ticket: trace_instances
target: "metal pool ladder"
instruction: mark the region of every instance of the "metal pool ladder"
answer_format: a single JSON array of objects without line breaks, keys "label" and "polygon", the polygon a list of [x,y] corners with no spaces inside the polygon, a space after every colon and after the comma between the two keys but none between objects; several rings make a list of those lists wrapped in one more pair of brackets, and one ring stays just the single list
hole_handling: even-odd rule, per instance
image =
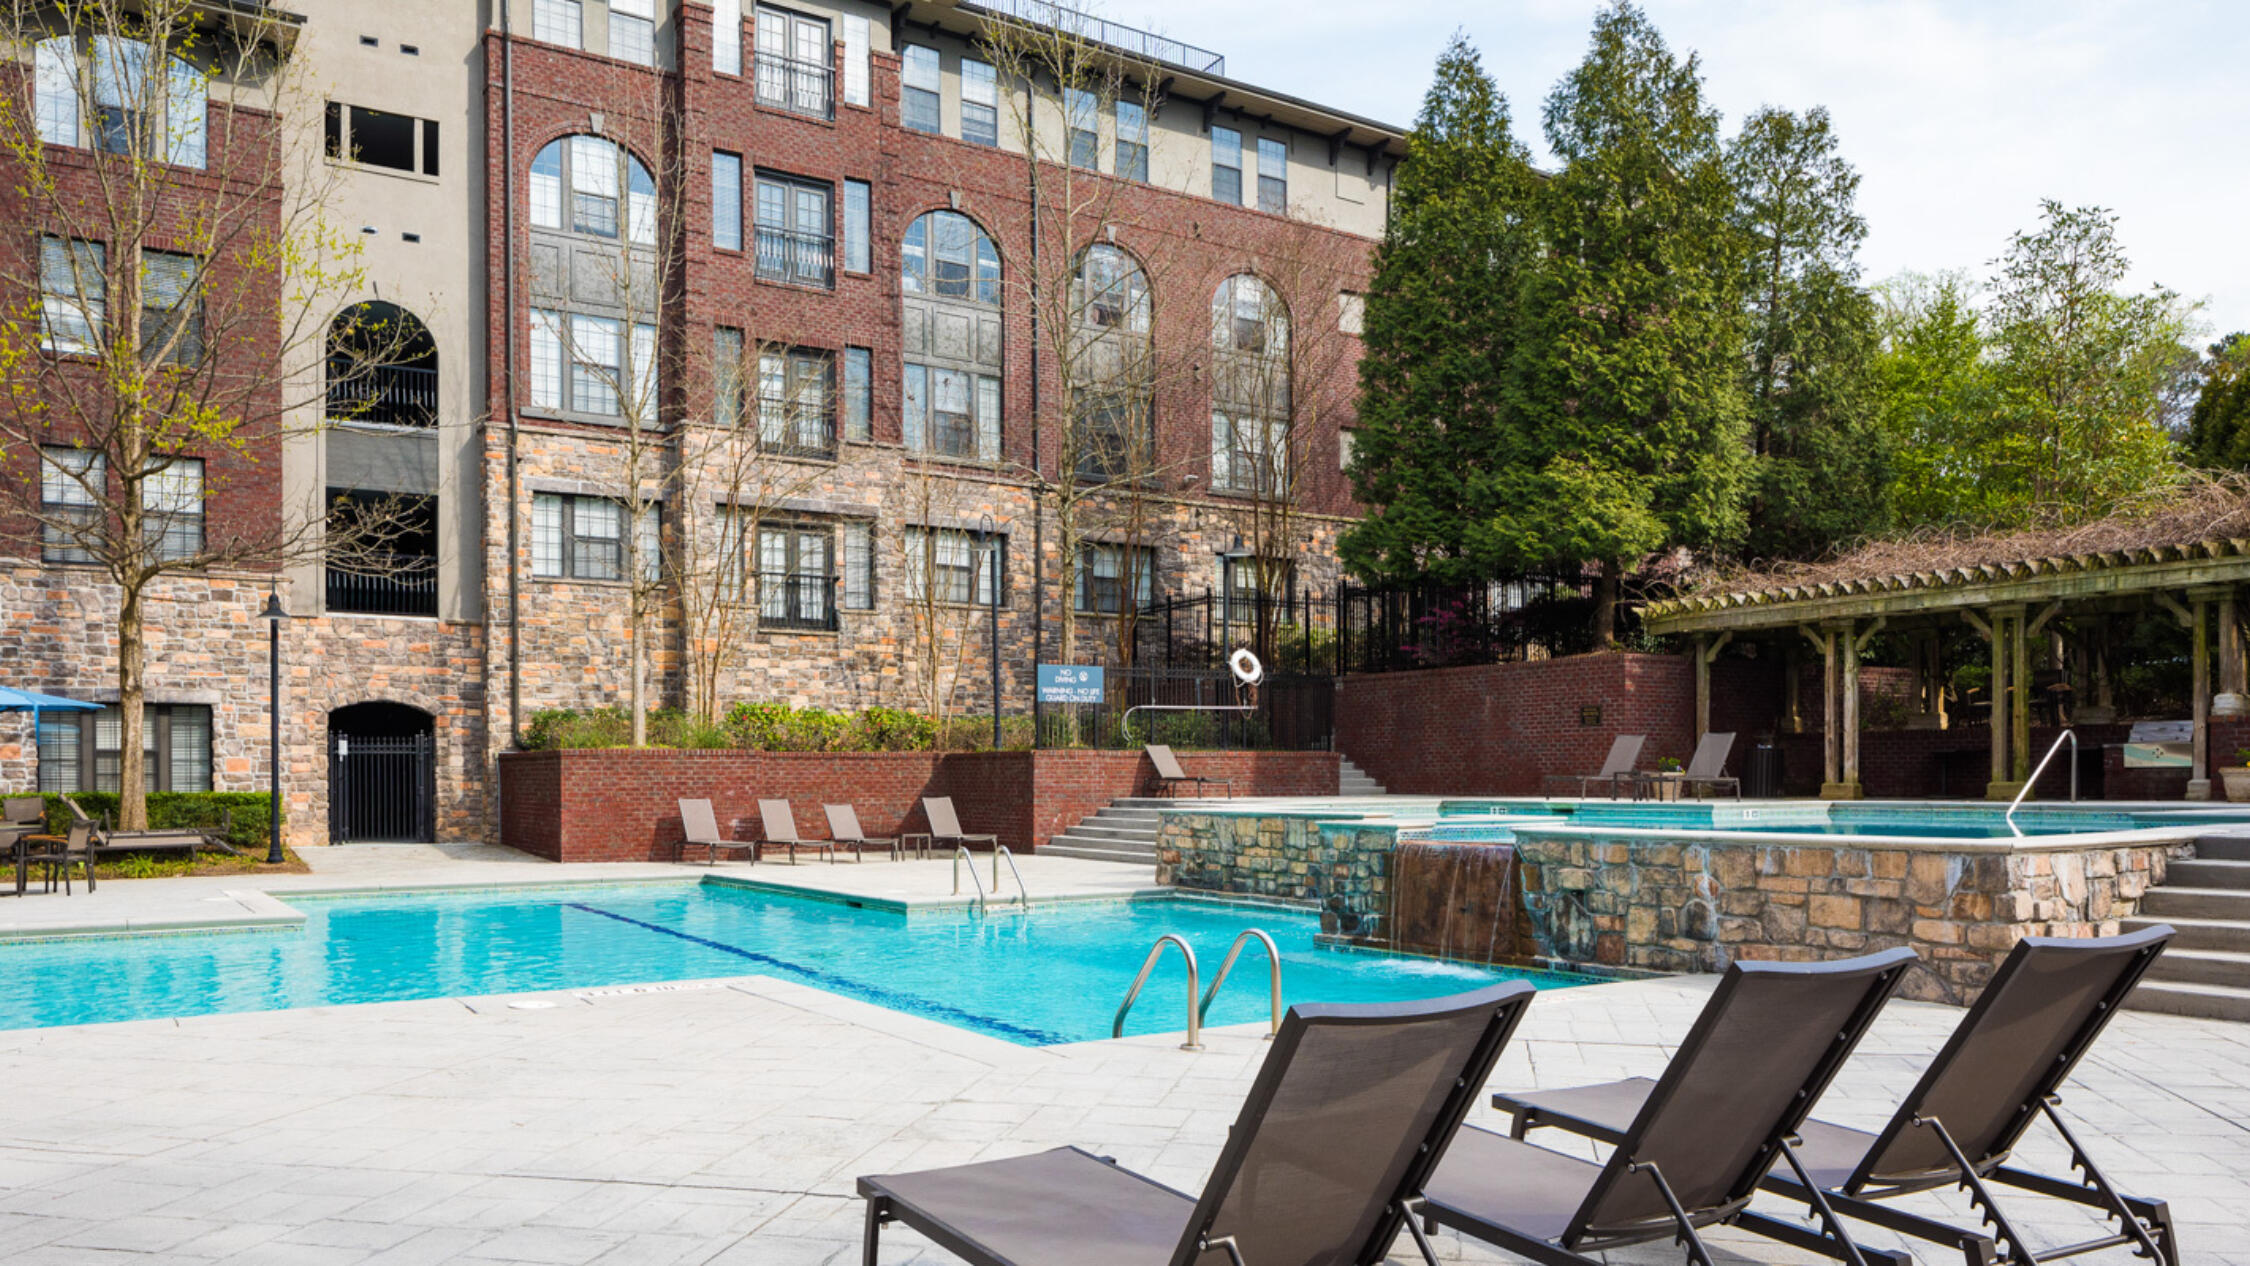
[{"label": "metal pool ladder", "polygon": [[1241,933],[1232,944],[1209,988],[1203,995],[1197,1014],[1199,1022],[1205,1017],[1246,943],[1254,938],[1263,944],[1269,963],[1270,1006],[1271,1012],[1270,1025],[1266,1040],[1271,1040],[1278,1035],[1283,1015],[1281,968],[1277,946],[1270,936],[1261,930],[1252,928]]},{"label": "metal pool ladder", "polygon": [[961,862],[969,861],[968,874],[978,898],[978,907],[981,911],[988,906],[989,896],[999,891],[1000,865],[1002,857],[1006,858],[1009,871],[1014,877],[1019,889],[1019,908],[1028,912],[1028,888],[1023,880],[1011,854],[1005,847],[996,843],[993,864],[993,884],[989,894],[977,874],[973,856],[965,845],[957,845],[953,864],[953,893],[958,895],[960,891]]},{"label": "metal pool ladder", "polygon": [[1118,1009],[1113,1025],[1113,1038],[1122,1037],[1126,1017],[1161,957],[1167,944],[1177,946],[1186,963],[1187,973],[1187,1034],[1181,1050],[1200,1051],[1201,1014],[1198,1006],[1199,980],[1197,963],[1193,950],[1178,934],[1166,933],[1157,940]]},{"label": "metal pool ladder", "polygon": [[2070,801],[2074,803],[2079,800],[2078,766],[2078,744],[2074,729],[2066,729],[2061,732],[2015,797],[2003,819],[2017,838],[2024,832],[2014,824],[2014,816],[2018,808],[2034,787],[2038,779],[2067,740],[2072,752],[2070,768]]}]

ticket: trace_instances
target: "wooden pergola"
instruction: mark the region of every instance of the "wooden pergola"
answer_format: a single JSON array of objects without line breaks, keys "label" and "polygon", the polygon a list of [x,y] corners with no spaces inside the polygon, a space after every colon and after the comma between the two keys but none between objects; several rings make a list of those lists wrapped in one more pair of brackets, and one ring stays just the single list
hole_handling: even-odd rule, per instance
[{"label": "wooden pergola", "polygon": [[[1641,611],[1647,632],[1694,639],[1697,738],[1709,727],[1710,664],[1731,639],[1744,635],[1800,634],[1823,658],[1824,798],[1860,797],[1860,658],[1878,632],[1921,633],[1916,648],[1926,706],[1941,700],[1935,632],[1947,621],[1962,620],[1989,644],[1991,653],[1991,773],[1987,798],[2011,799],[2031,776],[2031,642],[2055,617],[2165,611],[2191,633],[2194,766],[2187,792],[2189,799],[2209,799],[2209,720],[2244,712],[2245,646],[2237,616],[2237,592],[2250,578],[2250,539],[2223,538],[2094,553],[2072,554],[1805,583],[1715,590],[1647,604]],[[2103,707],[2108,704],[2107,644],[2099,641],[2088,648]],[[2215,628],[2219,694],[2213,699],[2211,666]]]}]

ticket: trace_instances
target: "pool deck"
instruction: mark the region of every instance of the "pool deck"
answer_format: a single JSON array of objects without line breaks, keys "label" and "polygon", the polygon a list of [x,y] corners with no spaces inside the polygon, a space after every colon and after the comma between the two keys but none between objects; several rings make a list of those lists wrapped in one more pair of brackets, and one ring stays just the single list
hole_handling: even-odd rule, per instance
[{"label": "pool deck", "polygon": [[[781,980],[743,979],[0,1032],[0,1082],[15,1088],[0,1119],[0,1259],[17,1266],[165,1261],[407,1266],[441,1262],[847,1266],[858,1261],[861,1207],[851,1192],[854,1177],[1080,1144],[1188,1191],[1198,1189],[1266,1049],[1255,1025],[1212,1030],[1193,1055],[1163,1035],[1027,1049]],[[2066,1087],[2065,1111],[2126,1189],[2170,1200],[2190,1262],[2250,1266],[2250,1025],[2126,1012]],[[1707,976],[1597,985],[1542,994],[1493,1078],[1493,1088],[1539,1088],[1659,1071],[1710,988]],[[272,891],[700,877],[701,867],[558,867],[494,850],[332,850],[314,857],[317,874],[274,878]],[[1822,1116],[1867,1127],[1880,1122],[1960,1016],[1950,1007],[1892,1003],[1822,1104]],[[951,898],[946,863],[758,865],[755,878],[905,900]],[[101,905],[151,922],[242,885],[233,879],[119,882],[88,898],[29,897],[23,909]],[[1031,858],[1024,876],[1036,895],[1126,895],[1148,884],[1143,868]],[[2024,1197],[2010,1209],[2042,1245],[2087,1238],[2094,1224],[2076,1208]],[[1712,1237],[1723,1262],[1794,1263],[1818,1259],[1724,1231]],[[885,1236],[887,1266],[955,1261],[897,1228]],[[2020,1155],[2054,1170],[2065,1162],[2052,1136],[2036,1129]],[[1616,1263],[1677,1263],[1678,1249],[1657,1244],[1609,1256]],[[1440,1245],[1449,1261],[1513,1260],[1448,1237]],[[1912,1204],[1974,1221],[1957,1196],[1926,1193]],[[1956,1260],[1924,1244],[1922,1262]],[[1501,1124],[1481,1102],[1475,1120]]]}]

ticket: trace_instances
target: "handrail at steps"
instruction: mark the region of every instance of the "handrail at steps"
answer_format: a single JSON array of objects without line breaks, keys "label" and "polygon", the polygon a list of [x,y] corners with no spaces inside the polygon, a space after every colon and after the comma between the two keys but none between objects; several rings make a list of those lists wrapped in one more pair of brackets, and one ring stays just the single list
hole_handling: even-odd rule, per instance
[{"label": "handrail at steps", "polygon": [[1022,877],[1011,852],[996,841],[994,846],[993,879],[992,891],[997,894],[1000,890],[1000,862],[1004,859],[1019,888],[1019,907],[1028,911],[1028,887]]},{"label": "handrail at steps", "polygon": [[1187,1036],[1180,1049],[1200,1052],[1201,1017],[1198,1009],[1199,979],[1196,959],[1193,950],[1178,934],[1166,933],[1157,940],[1118,1009],[1113,1025],[1113,1038],[1122,1037],[1127,1016],[1150,975],[1162,956],[1166,944],[1177,945],[1184,959],[1187,969]]},{"label": "handrail at steps", "polygon": [[2035,786],[2038,779],[2067,740],[2071,748],[2072,758],[2070,765],[2070,801],[2075,804],[2079,798],[2078,771],[2078,743],[2074,729],[2063,729],[2012,801],[2003,819],[2017,837],[2022,837],[2023,831],[2014,824],[2014,814]]},{"label": "handrail at steps", "polygon": [[1235,939],[1208,989],[1203,995],[1198,1011],[1199,1021],[1205,1017],[1246,943],[1253,937],[1263,944],[1269,961],[1270,1006],[1271,1010],[1270,1027],[1265,1039],[1272,1040],[1280,1030],[1283,1013],[1281,971],[1278,949],[1271,937],[1260,929],[1252,928],[1244,931]]},{"label": "handrail at steps", "polygon": [[985,910],[988,903],[988,895],[974,865],[973,858],[965,845],[957,845],[953,862],[953,894],[958,896],[960,889],[961,861],[969,860],[968,872],[970,880],[977,893],[977,907],[980,912]]}]

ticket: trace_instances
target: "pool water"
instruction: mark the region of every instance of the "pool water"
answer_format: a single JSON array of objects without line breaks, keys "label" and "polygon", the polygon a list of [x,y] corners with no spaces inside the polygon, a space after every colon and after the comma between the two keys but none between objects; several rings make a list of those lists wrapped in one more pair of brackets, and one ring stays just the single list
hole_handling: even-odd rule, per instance
[{"label": "pool water", "polygon": [[[1035,906],[1029,913],[907,915],[714,883],[291,900],[308,918],[301,930],[0,944],[0,1029],[750,975],[773,975],[1030,1046],[1109,1037],[1116,1007],[1156,938],[1172,931],[1193,945],[1207,983],[1237,933],[1251,926],[1267,931],[1282,951],[1285,1003],[1394,1001],[1445,995],[1512,978],[1554,988],[1592,982],[1587,977],[1497,969],[1316,947],[1317,917],[1288,910],[1179,899]],[[1184,967],[1169,951],[1133,1008],[1128,1034],[1184,1029]],[[1263,952],[1249,947],[1208,1015],[1210,1025],[1263,1021],[1269,1012]]]},{"label": "pool water", "polygon": [[1814,802],[1775,804],[1716,801],[1660,803],[1457,801],[1444,804],[1437,825],[1412,831],[1415,839],[1502,842],[1513,839],[1514,830],[1556,826],[1658,830],[1668,829],[1785,835],[1964,840],[2066,835],[2129,830],[2161,825],[2163,815],[2054,804],[2027,806],[2009,824],[2006,806],[1874,804]]}]

